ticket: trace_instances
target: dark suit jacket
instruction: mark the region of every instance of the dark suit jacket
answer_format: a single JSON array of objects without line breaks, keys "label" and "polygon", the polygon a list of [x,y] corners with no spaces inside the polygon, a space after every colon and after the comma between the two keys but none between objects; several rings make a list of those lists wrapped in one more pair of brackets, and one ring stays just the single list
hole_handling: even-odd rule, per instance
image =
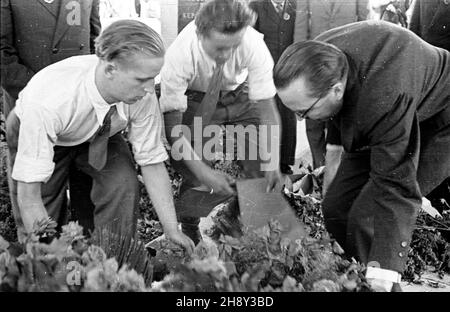
[{"label": "dark suit jacket", "polygon": [[410,29],[426,41],[436,46],[446,49],[450,51],[450,0],[416,0],[413,8],[410,25]]},{"label": "dark suit jacket", "polygon": [[[450,174],[450,159],[447,154],[442,156],[440,163],[426,163],[433,161],[420,158],[421,148],[426,142],[421,141],[421,136],[430,126],[442,129],[450,129],[450,52],[431,46],[407,29],[385,22],[370,21],[354,23],[330,30],[318,36],[316,40],[327,42],[337,46],[346,54],[351,66],[342,109],[332,121],[340,131],[341,142],[346,152],[352,153],[366,147],[370,148],[370,178],[353,203],[353,208],[367,209],[374,212],[374,232],[369,261],[378,261],[382,268],[392,269],[401,272],[407,257],[402,258],[398,256],[402,249],[401,242],[409,241],[415,222],[415,216],[420,207],[422,192],[426,194],[427,183],[441,181],[422,181],[420,168],[435,168],[436,174]],[[449,151],[450,143],[450,136],[440,138],[442,149]],[[444,152],[436,150],[436,156]]]},{"label": "dark suit jacket", "polygon": [[294,0],[287,0],[284,9],[284,17],[290,17],[286,20],[279,15],[270,0],[254,0],[249,5],[257,14],[257,20],[254,26],[255,29],[264,34],[264,40],[276,64],[282,53],[289,45],[293,43],[293,39],[295,19],[295,6],[296,4]]},{"label": "dark suit jacket", "polygon": [[366,20],[368,12],[367,8],[368,0],[341,0],[337,1],[321,0],[296,0],[296,18],[294,34],[294,42],[310,40],[327,30],[353,22]]},{"label": "dark suit jacket", "polygon": [[47,3],[43,0],[1,0],[1,33],[0,37],[1,65],[1,86],[7,93],[7,101],[12,102],[8,105],[12,109],[19,93],[35,73],[46,66],[71,56],[89,54],[94,51],[93,39],[100,34],[100,22],[98,9],[100,0],[56,0],[51,3]]}]

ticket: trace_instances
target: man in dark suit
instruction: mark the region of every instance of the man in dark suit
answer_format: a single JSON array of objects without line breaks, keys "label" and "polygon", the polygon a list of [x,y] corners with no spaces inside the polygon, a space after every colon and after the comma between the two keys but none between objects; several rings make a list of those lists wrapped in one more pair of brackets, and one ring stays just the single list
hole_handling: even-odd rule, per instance
[{"label": "man in dark suit", "polygon": [[[276,63],[284,50],[293,42],[296,8],[296,2],[293,0],[253,0],[249,5],[257,14],[257,19],[254,28],[264,35],[264,40],[275,62]],[[280,149],[280,169],[282,173],[291,174],[292,172],[291,167],[295,163],[296,134],[297,122],[294,114],[282,104],[278,96],[276,96],[277,107],[280,114],[282,127],[282,133]]]},{"label": "man in dark suit", "polygon": [[[321,33],[333,28],[354,22],[365,20],[368,13],[368,0],[352,0],[340,1],[314,0],[296,0],[297,7],[294,34],[294,42],[296,42],[313,39]],[[306,134],[311,152],[313,169],[324,165],[327,149],[340,149],[340,147],[327,145],[327,123],[315,120],[307,119],[305,122]]]},{"label": "man in dark suit", "polygon": [[[3,95],[3,111],[5,119],[13,108],[19,93],[26,85],[33,75],[48,65],[72,56],[95,53],[94,40],[99,34],[101,29],[99,14],[99,0],[1,0],[1,31],[0,40],[1,62],[1,84]],[[89,197],[83,196],[92,183],[90,177],[73,168],[70,174],[71,205],[79,212],[78,218],[90,221],[79,220],[81,224],[88,228],[92,228],[92,204]],[[64,206],[66,195],[66,187],[63,187],[53,199]],[[16,217],[18,212],[13,211]]]},{"label": "man in dark suit", "polygon": [[450,0],[416,0],[413,5],[413,9],[409,28],[423,39],[431,44],[445,49],[450,51]]},{"label": "man in dark suit", "polygon": [[450,84],[450,53],[427,43],[410,31],[390,23],[369,21],[350,24],[327,31],[314,40],[294,44],[285,51],[274,70],[274,80],[278,93],[284,104],[300,117],[318,120],[330,120],[339,132],[338,138],[345,151],[336,175],[328,189],[322,204],[327,229],[345,249],[346,254],[356,258],[368,266],[366,275],[377,289],[390,290],[394,283],[398,283],[407,260],[409,245],[417,214],[421,206],[422,196],[426,195],[450,175],[450,94],[447,89]]},{"label": "man in dark suit", "polygon": [[5,98],[4,105],[4,113],[6,117],[13,107],[19,93],[35,73],[46,66],[71,56],[87,54],[91,54],[94,50],[93,41],[100,33],[100,22],[98,8],[98,0],[77,1],[71,0],[1,0],[1,84]]},{"label": "man in dark suit", "polygon": [[[409,29],[411,30],[427,42],[435,46],[443,48],[450,51],[450,0],[416,0],[413,5],[412,14]],[[450,203],[450,178],[447,178],[439,187],[433,190],[427,197],[431,202],[434,207],[441,211]],[[443,198],[445,202],[442,201]]]}]

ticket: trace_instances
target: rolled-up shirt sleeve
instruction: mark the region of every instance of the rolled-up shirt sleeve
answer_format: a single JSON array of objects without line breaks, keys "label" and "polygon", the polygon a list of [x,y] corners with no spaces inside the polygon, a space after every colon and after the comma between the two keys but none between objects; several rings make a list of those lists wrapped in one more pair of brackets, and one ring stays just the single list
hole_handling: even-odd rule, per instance
[{"label": "rolled-up shirt sleeve", "polygon": [[17,181],[28,183],[39,182],[47,182],[50,178],[53,172],[55,165],[53,161],[54,151],[54,147],[56,140],[56,134],[61,125],[56,116],[44,108],[40,107],[39,109],[32,105],[27,106],[20,118],[20,126],[18,142],[18,148],[12,172],[12,178]]},{"label": "rolled-up shirt sleeve", "polygon": [[274,97],[276,93],[276,89],[273,80],[273,72],[274,62],[269,50],[263,39],[263,35],[251,28],[247,30],[252,33],[251,40],[245,41],[247,54],[248,73],[249,95],[250,100],[258,101]]},{"label": "rolled-up shirt sleeve", "polygon": [[166,54],[164,65],[161,71],[160,78],[161,76],[161,91],[160,104],[162,113],[173,111],[179,111],[184,112],[187,108],[187,97],[184,95],[188,87],[188,82],[190,77],[193,73],[193,66],[188,60],[186,56],[179,54],[182,52],[173,47],[173,49],[169,49]]},{"label": "rolled-up shirt sleeve", "polygon": [[159,163],[165,161],[168,157],[167,153],[162,140],[162,131],[163,125],[161,111],[155,94],[151,94],[144,98],[140,103],[130,106],[130,125],[128,134],[128,138],[131,142],[135,160],[139,166],[144,166]]}]

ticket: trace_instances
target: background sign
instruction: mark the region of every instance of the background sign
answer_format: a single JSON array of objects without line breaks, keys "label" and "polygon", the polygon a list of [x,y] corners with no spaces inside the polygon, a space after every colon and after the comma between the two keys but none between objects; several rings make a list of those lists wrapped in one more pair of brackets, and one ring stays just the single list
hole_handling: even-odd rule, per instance
[{"label": "background sign", "polygon": [[196,13],[197,13],[201,6],[205,1],[206,0],[179,0],[178,3],[178,33],[191,21],[194,19]]}]

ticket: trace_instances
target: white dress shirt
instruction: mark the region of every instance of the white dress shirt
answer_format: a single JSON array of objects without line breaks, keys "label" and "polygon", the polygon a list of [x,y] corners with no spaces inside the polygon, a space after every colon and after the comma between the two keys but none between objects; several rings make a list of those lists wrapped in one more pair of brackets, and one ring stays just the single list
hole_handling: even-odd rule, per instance
[{"label": "white dress shirt", "polygon": [[[185,95],[186,89],[206,92],[216,64],[205,52],[197,36],[195,21],[191,21],[180,33],[168,49],[165,58],[165,62],[161,72],[161,93],[160,104],[163,112],[178,110],[184,112],[187,107],[187,100]],[[274,63],[270,53],[263,39],[263,35],[251,27],[247,27],[241,43],[233,52],[231,56],[224,65],[224,76],[222,83],[221,90],[230,91],[235,89],[247,79],[249,87],[249,99],[256,101],[271,98],[277,93],[273,81],[273,69]]]},{"label": "white dress shirt", "polygon": [[[52,175],[54,168],[53,158],[55,145],[62,146],[74,146],[89,141],[100,126],[111,106],[104,101],[95,84],[95,69],[99,59],[94,55],[72,57],[48,66],[36,74],[20,94],[16,104],[15,111],[21,122],[19,136],[18,149],[12,174],[13,179],[24,182],[46,182]],[[117,110],[111,118],[111,126],[110,137],[128,127],[128,137],[132,145],[135,160],[141,166],[162,162],[168,157],[161,138],[162,124],[162,118],[155,93],[147,95],[140,101],[130,106],[121,102],[113,104],[117,106]]]},{"label": "white dress shirt", "polygon": [[[271,0],[271,2],[278,14],[279,13],[280,13],[277,8],[278,7],[278,3],[273,0]],[[281,4],[280,9],[281,7],[281,11],[283,11],[285,2],[284,0]]]}]

